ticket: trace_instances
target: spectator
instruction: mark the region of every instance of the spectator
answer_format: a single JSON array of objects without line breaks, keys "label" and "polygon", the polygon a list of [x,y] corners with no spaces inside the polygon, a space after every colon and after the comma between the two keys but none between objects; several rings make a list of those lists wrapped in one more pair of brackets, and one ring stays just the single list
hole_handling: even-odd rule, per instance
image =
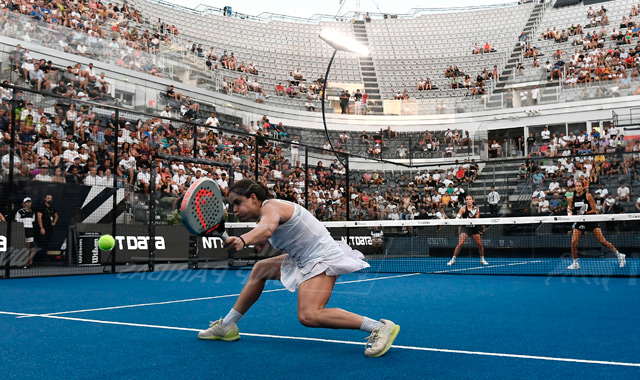
[{"label": "spectator", "polygon": [[402,159],[406,158],[407,156],[407,150],[402,143],[399,148],[396,151],[398,157]]},{"label": "spectator", "polygon": [[623,181],[619,187],[618,186],[616,200],[620,202],[624,201],[626,202],[630,202],[630,191],[629,189]]},{"label": "spectator", "polygon": [[176,117],[172,114],[171,110],[170,105],[166,105],[164,110],[160,113],[160,117],[162,117],[162,124],[165,128],[169,126],[171,121],[168,119]]},{"label": "spectator", "polygon": [[213,134],[218,134],[218,130],[216,128],[220,126],[220,123],[216,116],[215,112],[211,112],[210,117],[206,120],[204,124],[210,128],[205,128],[205,131],[212,131],[215,133]]},{"label": "spectator", "polygon": [[500,199],[500,194],[496,191],[494,186],[491,186],[491,190],[487,197],[487,201],[489,205],[489,207],[490,213],[492,217],[498,216],[498,211]]},{"label": "spectator", "polygon": [[182,103],[183,96],[182,93],[180,93],[176,92],[173,85],[170,85],[169,89],[168,89],[166,94],[167,96],[168,97],[178,102]]},{"label": "spectator", "polygon": [[500,156],[501,149],[501,145],[494,139],[492,144],[490,145],[489,150],[489,157],[492,158],[496,158]]},{"label": "spectator", "polygon": [[491,44],[490,46],[489,42],[485,42],[484,46],[483,47],[483,53],[488,53],[492,51]]},{"label": "spectator", "polygon": [[549,200],[549,207],[551,212],[557,215],[563,214],[562,213],[562,200],[559,196],[559,192],[554,192],[553,194],[553,198]]},{"label": "spectator", "polygon": [[339,99],[340,99],[341,114],[348,114],[348,110],[349,104],[350,95],[348,90],[344,90],[340,95]]},{"label": "spectator", "polygon": [[299,167],[299,145],[298,136],[294,136],[293,140],[290,146],[291,154],[291,160],[292,164],[296,167]]},{"label": "spectator", "polygon": [[305,108],[309,111],[314,112],[316,111],[316,107],[315,106],[311,101],[311,99],[307,99],[305,103],[304,104]]},{"label": "spectator", "polygon": [[539,199],[538,208],[538,214],[545,215],[543,214],[548,214],[550,211],[550,201],[545,198],[541,198]]}]

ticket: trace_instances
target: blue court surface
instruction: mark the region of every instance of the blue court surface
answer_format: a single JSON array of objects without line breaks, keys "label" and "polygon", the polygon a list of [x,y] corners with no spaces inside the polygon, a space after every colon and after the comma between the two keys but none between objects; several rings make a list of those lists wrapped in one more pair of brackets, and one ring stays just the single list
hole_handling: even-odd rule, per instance
[{"label": "blue court surface", "polygon": [[365,331],[311,329],[298,324],[296,312],[296,295],[283,289],[279,282],[270,282],[260,300],[239,323],[242,338],[237,342],[199,341],[196,332],[227,313],[250,273],[245,270],[178,270],[142,273],[6,280],[0,282],[0,344],[3,348],[0,369],[3,379],[49,378],[168,379],[228,378],[247,379],[326,378],[349,379],[418,378],[424,379],[640,379],[640,280],[633,278],[540,277],[358,273],[340,277],[328,307],[339,307],[377,319],[390,319],[401,325],[401,331],[389,353],[380,358],[364,358]]}]

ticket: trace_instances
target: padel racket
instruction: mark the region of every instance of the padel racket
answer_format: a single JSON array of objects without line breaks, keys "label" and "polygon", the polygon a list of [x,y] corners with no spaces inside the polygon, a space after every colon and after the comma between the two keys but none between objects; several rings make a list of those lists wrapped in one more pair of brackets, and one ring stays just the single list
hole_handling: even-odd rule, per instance
[{"label": "padel racket", "polygon": [[206,178],[201,178],[190,186],[185,195],[181,205],[180,211],[184,226],[194,235],[203,236],[217,235],[226,241],[229,237],[224,228],[224,218],[225,212],[223,198],[218,186],[212,179]]}]

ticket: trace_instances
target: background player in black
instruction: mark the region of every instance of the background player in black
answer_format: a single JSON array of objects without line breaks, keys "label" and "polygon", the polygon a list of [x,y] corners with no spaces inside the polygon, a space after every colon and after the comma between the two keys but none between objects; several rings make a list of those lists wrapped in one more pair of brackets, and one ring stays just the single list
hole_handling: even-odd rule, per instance
[{"label": "background player in black", "polygon": [[[488,263],[484,257],[484,250],[480,234],[481,228],[480,226],[460,226],[460,235],[458,244],[455,249],[453,257],[446,265],[454,265],[459,252],[467,239],[470,235],[472,237],[478,247],[480,255],[480,261],[482,265],[488,265]],[[465,205],[460,210],[456,218],[458,219],[463,218],[479,218],[479,209],[475,204],[472,196],[468,194],[465,198]]]},{"label": "background player in black", "polygon": [[374,249],[374,253],[383,253],[383,248],[384,244],[383,239],[383,233],[382,228],[381,230],[379,226],[375,226],[373,230],[371,231],[372,245]]},{"label": "background player in black", "polygon": [[23,208],[17,211],[15,219],[18,222],[23,223],[25,234],[25,240],[29,258],[28,266],[32,265],[33,257],[30,249],[34,241],[34,230],[33,228],[35,219],[35,215],[31,207],[32,202],[31,198],[27,197],[23,201]]},{"label": "background player in black", "polygon": [[[614,246],[604,238],[602,231],[598,223],[592,222],[575,222],[572,227],[572,232],[571,251],[573,259],[573,263],[567,268],[573,270],[581,268],[578,262],[578,246],[579,240],[583,233],[588,231],[593,233],[597,240],[604,246],[608,248],[615,253],[618,259],[620,267],[624,267],[626,263],[625,255],[618,252]],[[578,180],[575,185],[575,194],[569,201],[569,205],[567,211],[569,216],[574,215],[585,215],[596,214],[596,204],[594,199],[590,193],[584,188],[584,184]]]},{"label": "background player in black", "polygon": [[44,199],[44,203],[36,209],[36,218],[39,228],[39,233],[35,235],[37,236],[38,245],[44,254],[45,256],[49,248],[49,244],[53,229],[58,220],[58,215],[52,203],[53,198],[51,194],[47,194]]}]

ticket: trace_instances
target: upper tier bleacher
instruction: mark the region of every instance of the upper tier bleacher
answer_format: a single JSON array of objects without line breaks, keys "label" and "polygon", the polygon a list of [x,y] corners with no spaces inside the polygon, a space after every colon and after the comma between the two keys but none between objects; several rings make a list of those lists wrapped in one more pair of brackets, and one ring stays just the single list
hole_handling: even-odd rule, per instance
[{"label": "upper tier bleacher", "polygon": [[[450,89],[449,78],[445,78],[445,71],[449,66],[456,65],[466,74],[474,78],[486,68],[491,72],[494,65],[498,65],[498,71],[501,72],[534,5],[530,4],[516,5],[477,11],[425,15],[412,19],[391,19],[373,20],[367,26],[371,50],[380,84],[382,98],[392,98],[395,92],[407,90],[411,98],[426,96],[438,97],[463,96],[467,91]],[[439,91],[420,93],[416,90],[416,86],[420,79],[429,77]],[[487,54],[472,54],[475,42],[482,47],[487,41],[495,51]]]},{"label": "upper tier bleacher", "polygon": [[[600,31],[602,26],[588,27],[586,13],[589,7],[581,5],[558,8],[540,6],[531,2],[484,8],[440,10],[390,18],[375,15],[367,22],[336,18],[335,22],[322,18],[305,23],[290,21],[286,18],[229,17],[160,2],[135,0],[127,2],[142,15],[143,24],[130,20],[106,19],[98,28],[103,35],[81,38],[87,51],[78,55],[166,78],[187,87],[196,87],[240,97],[246,102],[264,101],[265,106],[298,110],[319,109],[318,93],[314,94],[310,106],[305,107],[306,95],[274,96],[276,84],[281,83],[286,87],[292,73],[299,67],[307,86],[324,74],[333,50],[317,37],[321,29],[330,28],[369,44],[371,59],[360,60],[355,55],[339,52],[333,65],[329,82],[339,88],[365,88],[369,93],[369,110],[373,113],[412,115],[471,112],[484,110],[526,106],[522,101],[510,100],[516,92],[507,96],[506,89],[513,88],[524,99],[535,83],[541,89],[537,104],[579,101],[608,95],[625,96],[640,92],[638,88],[638,55],[635,66],[625,68],[631,83],[617,87],[614,80],[587,83],[587,88],[563,88],[556,83],[547,83],[548,73],[544,61],[556,62],[552,53],[563,50],[565,59],[581,46],[573,46],[573,37],[562,43],[539,38],[545,29],[566,29],[572,24],[582,24],[585,33]],[[31,19],[14,11],[2,35],[73,53],[76,45],[64,46],[63,35],[76,40],[74,29]],[[608,38],[614,28],[626,32],[626,28],[619,28],[623,17],[629,15],[633,1],[615,0],[606,3],[609,23],[606,27],[605,50],[618,44]],[[224,68],[219,63],[213,71],[204,63],[212,47],[215,55],[234,53],[239,62],[256,65],[259,74],[248,74]],[[540,50],[539,67],[531,68],[533,58],[521,58],[524,70],[514,70],[514,55],[519,56],[519,36],[523,31],[532,29],[529,42]],[[158,18],[168,25],[175,25],[180,32],[163,34],[167,28],[158,33],[161,41],[157,49],[148,47],[149,40],[133,41],[127,38],[135,27],[140,35],[146,28],[151,36],[159,29]],[[444,70],[455,65],[461,70],[460,84],[466,75],[470,76],[469,86],[453,89]],[[244,80],[257,81],[264,92],[233,91],[232,87],[242,73]],[[485,54],[471,54],[476,42],[480,47],[489,42],[492,51]],[[423,78],[430,78],[433,89],[419,92],[416,85]],[[475,94],[476,77],[486,69],[483,91]],[[338,110],[337,93],[331,88],[329,111]],[[409,101],[386,101],[396,94],[406,90]],[[194,55],[188,46],[202,44],[203,56]],[[636,45],[638,36],[634,35],[630,45],[621,46],[627,51]],[[120,47],[112,49],[112,36]],[[121,30],[112,30],[115,24],[122,25]],[[16,20],[18,16],[30,21]]]},{"label": "upper tier bleacher", "polygon": [[[260,77],[272,91],[278,81],[285,82],[289,73],[299,66],[307,81],[317,79],[325,70],[333,50],[317,37],[323,28],[330,28],[348,36],[354,36],[350,23],[338,22],[324,22],[314,25],[277,21],[266,23],[251,21],[211,14],[201,14],[175,9],[168,10],[166,6],[143,0],[133,0],[132,4],[151,20],[161,19],[168,24],[175,24],[180,31],[177,42],[184,45],[189,41],[203,44],[207,52],[212,46],[216,55],[220,55],[223,51],[234,52],[239,61],[253,62],[260,72]],[[357,57],[341,53],[335,59],[332,80],[336,82],[361,83],[362,79],[360,74]]]}]

